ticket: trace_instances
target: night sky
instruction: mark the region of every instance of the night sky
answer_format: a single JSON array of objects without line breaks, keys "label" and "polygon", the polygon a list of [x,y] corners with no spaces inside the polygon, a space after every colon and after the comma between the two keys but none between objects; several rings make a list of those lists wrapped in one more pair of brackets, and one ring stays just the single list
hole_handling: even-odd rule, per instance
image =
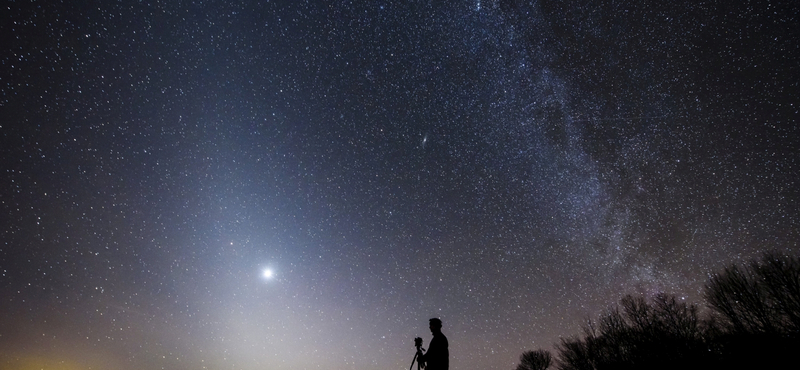
[{"label": "night sky", "polygon": [[668,293],[699,304],[709,274],[772,249],[800,254],[800,127],[800,3],[793,1],[150,1],[23,1],[5,1],[0,21],[0,367],[20,369],[408,369],[414,354],[414,336],[429,342],[428,318],[441,317],[450,345],[451,369],[513,369],[524,350],[552,349],[559,338],[580,334],[580,325],[629,294]]}]

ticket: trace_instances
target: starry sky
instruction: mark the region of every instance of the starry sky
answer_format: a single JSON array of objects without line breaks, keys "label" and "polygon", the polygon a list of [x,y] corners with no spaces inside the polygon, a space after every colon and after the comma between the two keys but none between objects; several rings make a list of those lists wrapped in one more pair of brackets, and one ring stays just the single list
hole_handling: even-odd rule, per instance
[{"label": "starry sky", "polygon": [[0,17],[0,313],[0,367],[68,369],[406,369],[411,363],[416,335],[429,342],[428,318],[441,317],[450,345],[451,369],[513,369],[522,351],[552,346],[627,294],[668,293],[699,304],[708,274],[771,249],[799,254],[800,102],[800,5],[794,1],[480,1],[147,1],[5,1]]}]

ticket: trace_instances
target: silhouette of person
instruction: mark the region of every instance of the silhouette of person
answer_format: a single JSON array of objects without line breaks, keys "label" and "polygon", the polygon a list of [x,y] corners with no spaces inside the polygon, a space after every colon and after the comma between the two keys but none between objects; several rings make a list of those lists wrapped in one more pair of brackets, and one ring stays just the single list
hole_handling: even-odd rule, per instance
[{"label": "silhouette of person", "polygon": [[426,370],[448,370],[449,366],[449,361],[448,340],[442,332],[442,321],[436,317],[429,320],[429,327],[433,335],[433,337],[429,345],[428,351],[420,357],[420,363],[425,363]]}]

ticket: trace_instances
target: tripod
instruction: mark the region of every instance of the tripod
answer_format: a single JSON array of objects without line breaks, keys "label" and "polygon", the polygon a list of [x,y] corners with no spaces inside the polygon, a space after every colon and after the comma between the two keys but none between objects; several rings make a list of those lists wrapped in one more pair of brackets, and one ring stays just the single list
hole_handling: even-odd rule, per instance
[{"label": "tripod", "polygon": [[418,337],[416,339],[415,337],[415,342],[416,352],[411,364],[409,370],[412,370],[415,361],[416,361],[418,366],[417,370],[420,370],[423,366],[423,364],[419,361],[425,350],[424,348],[421,348],[422,344],[422,338]]}]

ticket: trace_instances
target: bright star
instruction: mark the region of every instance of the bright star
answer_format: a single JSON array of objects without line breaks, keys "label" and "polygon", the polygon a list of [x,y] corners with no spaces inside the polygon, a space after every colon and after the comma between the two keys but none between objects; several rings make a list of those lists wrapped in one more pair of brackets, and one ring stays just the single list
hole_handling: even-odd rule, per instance
[{"label": "bright star", "polygon": [[272,269],[268,268],[264,268],[262,272],[262,277],[265,279],[269,280],[273,278],[274,277],[274,273]]}]

